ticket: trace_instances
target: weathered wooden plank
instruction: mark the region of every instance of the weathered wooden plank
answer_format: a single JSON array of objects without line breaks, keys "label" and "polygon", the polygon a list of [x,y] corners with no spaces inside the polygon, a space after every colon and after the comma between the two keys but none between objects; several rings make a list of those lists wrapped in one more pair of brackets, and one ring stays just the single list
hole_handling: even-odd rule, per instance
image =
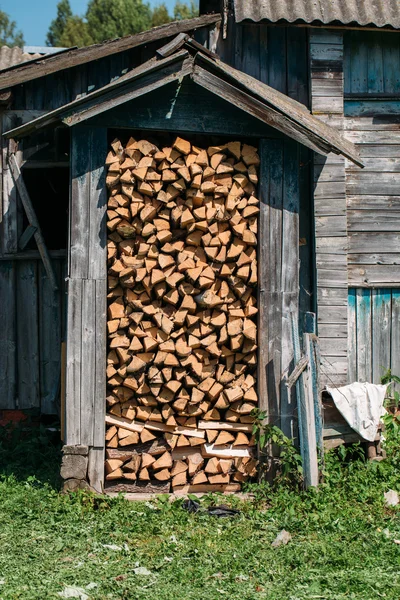
[{"label": "weathered wooden plank", "polygon": [[312,77],[312,92],[313,98],[320,97],[338,97],[342,98],[343,94],[343,79],[334,79],[318,78]]},{"label": "weathered wooden plank", "polygon": [[[293,352],[292,329],[290,318],[292,314],[298,315],[299,271],[299,211],[300,207],[299,186],[299,161],[298,144],[286,138],[284,142],[283,167],[282,214],[281,285],[283,291],[282,298],[282,335],[281,372],[287,374],[293,367]],[[294,391],[285,386],[281,375],[281,429],[290,439],[295,436],[295,428],[294,415],[296,403]]]},{"label": "weathered wooden plank", "polygon": [[318,42],[318,43],[313,40],[310,44],[310,56],[313,61],[339,61],[343,60],[343,44],[340,40],[335,43],[329,42]]},{"label": "weathered wooden plank", "polygon": [[317,274],[317,283],[318,287],[325,287],[329,288],[346,287],[347,285],[347,272],[346,268],[339,265],[337,269],[329,269],[319,268]]},{"label": "weathered wooden plank", "polygon": [[16,329],[15,272],[16,268],[12,261],[0,262],[0,409],[12,409],[16,408]]},{"label": "weathered wooden plank", "polygon": [[343,32],[339,31],[329,30],[321,28],[310,28],[309,33],[310,44],[315,45],[313,44],[323,43],[331,45],[343,44]]},{"label": "weathered wooden plank", "polygon": [[361,195],[347,195],[347,205],[349,209],[358,210],[380,210],[384,209],[391,210],[400,211],[400,195],[371,195],[363,194]]},{"label": "weathered wooden plank", "polygon": [[347,237],[331,237],[333,238],[326,237],[320,237],[316,239],[316,250],[318,254],[332,254],[347,255]]},{"label": "weathered wooden plank", "polygon": [[313,96],[312,105],[312,110],[313,114],[325,113],[334,114],[343,114],[343,110],[344,104],[342,97],[320,96]]},{"label": "weathered wooden plank", "polygon": [[316,254],[316,263],[317,269],[333,270],[346,269],[347,264],[346,255],[344,254],[332,254],[325,253],[321,254]]},{"label": "weathered wooden plank", "polygon": [[357,381],[357,305],[356,290],[352,289],[349,289],[348,296],[348,308],[347,312],[348,318],[348,374],[350,382]]},{"label": "weathered wooden plank", "polygon": [[393,144],[385,145],[384,141],[380,143],[376,140],[375,144],[359,144],[357,148],[361,157],[364,158],[387,158],[396,158],[400,157],[400,145]]},{"label": "weathered wooden plank", "polygon": [[357,306],[356,321],[357,349],[357,381],[372,381],[372,337],[371,316],[372,312],[371,301],[371,290],[365,289],[356,289],[356,302]]},{"label": "weathered wooden plank", "polygon": [[67,336],[66,380],[66,443],[74,445],[81,443],[80,427],[81,409],[81,385],[82,345],[81,341],[82,323],[83,281],[80,279],[68,279]]},{"label": "weathered wooden plank", "polygon": [[361,232],[355,232],[348,238],[349,250],[349,254],[366,253],[368,254],[373,253],[392,253],[400,247],[400,233],[390,232],[386,232],[384,236],[384,244],[381,235]]},{"label": "weathered wooden plank", "polygon": [[327,198],[338,199],[344,199],[346,190],[344,181],[340,182],[336,182],[316,182],[314,185],[314,197],[317,198],[321,197],[327,199]]},{"label": "weathered wooden plank", "polygon": [[[2,184],[1,188],[2,192],[1,202],[0,225],[0,239],[1,243],[0,252],[7,253],[13,253],[18,251],[17,209],[18,203],[17,191],[12,176],[8,162],[8,158],[9,154],[12,149],[13,141],[7,140],[1,136],[1,158]],[[0,129],[1,133],[12,127],[13,119],[12,115],[8,114],[1,114]]]},{"label": "weathered wooden plank", "polygon": [[400,281],[400,265],[356,265],[348,264],[348,277],[350,286],[359,287],[381,287],[390,288],[399,283]]},{"label": "weathered wooden plank", "polygon": [[347,338],[348,332],[347,326],[347,322],[343,323],[318,323],[318,336],[326,338]]},{"label": "weathered wooden plank", "polygon": [[[391,357],[390,366],[393,374],[396,375],[400,372],[400,289],[392,289],[391,319]],[[396,385],[397,391],[398,389],[398,385]]]},{"label": "weathered wooden plank", "polygon": [[337,216],[346,214],[346,203],[344,198],[336,199],[319,197],[314,199],[314,212],[315,216]]},{"label": "weathered wooden plank", "polygon": [[318,315],[318,323],[341,323],[343,324],[347,322],[347,316],[345,311],[343,311],[343,306],[321,306]]},{"label": "weathered wooden plank", "polygon": [[373,290],[371,295],[372,301],[372,374],[374,383],[380,383],[381,377],[390,365],[391,331],[391,290]]},{"label": "weathered wooden plank", "polygon": [[[400,157],[394,157],[388,156],[386,157],[381,157],[365,158],[364,162],[365,166],[363,173],[371,172],[376,173],[381,173],[385,172],[392,173],[396,173],[400,172]],[[346,173],[351,173],[353,172],[358,173],[361,171],[356,167],[353,168],[352,162],[348,161],[348,165],[346,165]]]},{"label": "weathered wooden plank", "polygon": [[314,181],[317,182],[333,182],[331,181],[341,182],[345,180],[345,172],[342,164],[331,164],[328,162],[323,165],[314,165]]},{"label": "weathered wooden plank", "polygon": [[330,216],[316,217],[315,222],[315,229],[317,237],[345,237],[347,230],[347,223],[346,216],[342,215],[336,215]]},{"label": "weathered wooden plank", "polygon": [[348,263],[356,265],[400,265],[400,257],[399,253],[392,253],[384,254],[380,253],[362,254],[352,254],[354,253],[348,255]]},{"label": "weathered wooden plank", "polygon": [[[320,337],[320,344],[321,356],[326,357],[336,356],[347,357],[347,338],[324,338]],[[347,296],[347,290],[346,293]]]},{"label": "weathered wooden plank", "polygon": [[102,128],[91,128],[89,137],[90,141],[90,146],[89,150],[91,155],[89,179],[89,191],[90,195],[89,206],[90,215],[89,224],[89,248],[88,277],[92,279],[106,279],[107,274],[106,269],[106,216],[107,196],[105,182],[105,159],[107,152],[107,130]]},{"label": "weathered wooden plank", "polygon": [[17,264],[16,274],[17,342],[17,387],[18,407],[22,409],[27,408],[40,407],[39,368],[38,302],[37,261],[22,261]]},{"label": "weathered wooden plank", "polygon": [[95,322],[96,330],[95,353],[95,392],[92,417],[93,421],[93,446],[100,447],[104,445],[105,428],[104,428],[106,404],[106,354],[107,350],[106,345],[106,316],[107,308],[106,304],[107,284],[106,279],[100,279],[95,282]]},{"label": "weathered wooden plank", "polygon": [[98,447],[93,447],[89,448],[88,467],[88,480],[90,485],[93,489],[99,493],[103,493],[104,481],[104,434],[102,446]]},{"label": "weathered wooden plank", "polygon": [[380,232],[385,233],[389,231],[399,231],[400,227],[400,211],[391,209],[371,210],[348,210],[348,218],[347,225],[349,233],[358,231],[363,232]]},{"label": "weathered wooden plank", "polygon": [[317,288],[317,301],[319,306],[321,310],[327,306],[347,306],[347,288],[342,287],[338,288]]},{"label": "weathered wooden plank", "polygon": [[400,102],[397,100],[382,100],[378,99],[364,100],[346,99],[344,106],[344,113],[346,117],[364,117],[378,115],[396,115],[400,114]]},{"label": "weathered wooden plank", "polygon": [[80,407],[80,443],[90,446],[94,446],[93,439],[94,410],[95,398],[96,362],[96,282],[93,280],[82,280],[82,297],[81,346],[81,375],[80,394],[81,398]]},{"label": "weathered wooden plank", "polygon": [[71,200],[70,213],[69,268],[68,276],[72,278],[88,278],[89,270],[89,240],[90,218],[90,193],[91,141],[90,130],[82,126],[78,126],[72,129],[71,144]]},{"label": "weathered wooden plank", "polygon": [[376,145],[380,144],[385,145],[400,145],[400,131],[356,131],[352,131],[345,131],[345,138],[351,141],[356,144],[367,144]]},{"label": "weathered wooden plank", "polygon": [[[61,306],[60,291],[53,289],[42,264],[39,264],[38,286],[39,300],[39,334],[40,350],[39,354],[40,368],[40,384],[41,410],[42,414],[57,414],[56,397],[58,390],[58,384],[60,380],[61,359]],[[61,271],[62,267],[60,261],[53,261],[53,266],[57,281],[60,282],[62,275]]]}]

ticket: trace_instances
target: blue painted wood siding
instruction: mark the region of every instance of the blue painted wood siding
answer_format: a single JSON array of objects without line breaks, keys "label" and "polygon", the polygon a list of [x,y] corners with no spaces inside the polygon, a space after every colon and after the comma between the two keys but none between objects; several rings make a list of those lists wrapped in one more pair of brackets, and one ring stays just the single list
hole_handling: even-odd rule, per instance
[{"label": "blue painted wood siding", "polygon": [[400,36],[394,33],[355,31],[347,31],[344,36],[344,86],[345,95],[350,94],[376,96],[400,95]]},{"label": "blue painted wood siding", "polygon": [[382,376],[389,367],[395,375],[400,374],[400,288],[389,289],[385,288],[378,289],[350,288],[348,297],[349,345],[349,381],[367,381],[379,384]]}]

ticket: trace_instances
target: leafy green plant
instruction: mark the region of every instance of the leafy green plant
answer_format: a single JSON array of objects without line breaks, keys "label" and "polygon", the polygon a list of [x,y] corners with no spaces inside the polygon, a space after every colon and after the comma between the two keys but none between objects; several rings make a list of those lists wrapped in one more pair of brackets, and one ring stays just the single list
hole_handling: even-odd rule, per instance
[{"label": "leafy green plant", "polygon": [[285,436],[281,429],[276,426],[266,422],[267,415],[265,411],[254,409],[251,414],[255,419],[253,427],[253,434],[260,450],[261,464],[268,469],[268,463],[275,460],[271,451],[274,447],[279,449],[279,466],[278,471],[274,480],[274,486],[287,485],[298,487],[303,483],[303,474],[302,459],[295,446],[292,440]]}]

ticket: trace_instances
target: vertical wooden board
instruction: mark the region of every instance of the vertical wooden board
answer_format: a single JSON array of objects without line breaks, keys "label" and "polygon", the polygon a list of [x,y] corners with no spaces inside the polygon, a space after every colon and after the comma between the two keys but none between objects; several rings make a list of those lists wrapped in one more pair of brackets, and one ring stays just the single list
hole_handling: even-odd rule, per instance
[{"label": "vertical wooden board", "polygon": [[288,86],[287,93],[290,97],[309,107],[308,78],[308,64],[307,41],[307,30],[304,28],[289,27],[287,30],[287,76]]},{"label": "vertical wooden board", "polygon": [[257,79],[260,77],[260,37],[259,33],[261,28],[257,24],[251,23],[242,23],[242,58],[240,70]]},{"label": "vertical wooden board", "polygon": [[[393,375],[400,376],[400,289],[392,289],[391,331],[391,361],[390,365]],[[396,384],[396,389],[399,390],[399,384]]]},{"label": "vertical wooden board", "polygon": [[[298,144],[285,137],[284,143],[283,166],[282,228],[281,270],[282,308],[281,354],[281,373],[288,373],[293,367],[293,344],[291,332],[291,322],[290,318],[292,313],[298,318],[299,268],[299,167]],[[289,390],[281,379],[281,429],[289,437],[294,437],[295,431],[293,417],[295,410],[295,397],[293,389]]]},{"label": "vertical wooden board", "polygon": [[[17,193],[7,160],[11,141],[1,137],[2,165],[2,191],[0,223],[0,238],[1,244],[0,251],[7,253],[16,253],[18,249],[17,212]],[[13,122],[10,116],[2,115],[1,120],[1,132],[9,130],[13,127]]]},{"label": "vertical wooden board", "polygon": [[80,427],[81,407],[81,366],[82,362],[81,358],[82,342],[82,319],[83,281],[79,279],[68,279],[67,312],[67,339],[66,362],[66,432],[65,443],[75,445],[81,443]]},{"label": "vertical wooden board", "polygon": [[383,63],[384,67],[384,92],[388,94],[398,94],[400,91],[400,59],[399,44],[396,35],[396,39],[390,39],[391,36],[386,36],[382,38]]},{"label": "vertical wooden board", "polygon": [[275,27],[273,26],[268,28],[268,55],[275,58],[269,62],[269,85],[275,89],[287,95],[287,58],[286,54],[287,50],[286,41],[286,27]]},{"label": "vertical wooden board", "polygon": [[95,384],[94,410],[93,419],[93,446],[100,447],[104,445],[105,427],[106,397],[106,364],[107,346],[106,333],[107,307],[106,303],[107,289],[107,283],[105,279],[96,281],[95,294],[96,327]]},{"label": "vertical wooden board", "polygon": [[[348,86],[345,79],[345,92],[358,93],[366,93],[368,90],[368,54],[367,47],[362,39],[364,32],[358,32],[352,31],[345,34],[346,40],[351,39],[350,61],[351,67],[351,78]],[[345,49],[347,45],[345,42]]]},{"label": "vertical wooden board", "polygon": [[100,447],[92,447],[89,449],[88,466],[88,476],[89,484],[95,491],[99,493],[103,493],[104,481],[104,461],[105,457],[104,444],[104,434],[103,436],[103,445]]},{"label": "vertical wooden board", "polygon": [[57,409],[56,404],[61,368],[60,360],[61,356],[61,300],[60,296],[61,278],[61,262],[53,259],[53,267],[59,288],[55,292],[50,283],[42,264],[38,263],[39,274],[38,278],[39,294],[39,347],[40,381],[41,414],[57,414]]},{"label": "vertical wooden board", "polygon": [[105,160],[107,153],[107,128],[95,128],[90,131],[91,145],[91,159],[89,179],[90,179],[89,226],[89,252],[88,275],[89,279],[106,279],[107,274],[106,269],[106,244],[107,240],[106,225],[106,219],[107,197],[105,180],[106,176],[105,167]]},{"label": "vertical wooden board", "polygon": [[13,261],[1,261],[0,264],[0,409],[16,409],[16,320],[15,289],[15,267]]},{"label": "vertical wooden board", "polygon": [[80,423],[81,443],[89,446],[93,446],[93,434],[96,372],[96,284],[94,280],[82,280],[82,312],[81,345],[81,384]]},{"label": "vertical wooden board", "polygon": [[39,342],[38,319],[38,293],[37,260],[18,261],[16,275],[17,353],[17,386],[18,408],[23,409],[40,407],[39,364]]},{"label": "vertical wooden board", "polygon": [[90,220],[90,174],[91,152],[91,139],[90,130],[79,125],[72,128],[71,137],[71,188],[69,256],[69,276],[72,278],[87,278],[89,267],[89,242]]},{"label": "vertical wooden board", "polygon": [[378,290],[372,290],[372,367],[373,383],[379,383],[384,372],[390,367],[391,345],[391,290],[380,289]]},{"label": "vertical wooden board", "polygon": [[268,365],[269,361],[268,352],[269,326],[268,314],[270,297],[268,277],[269,269],[269,250],[268,246],[269,234],[269,186],[270,188],[268,140],[261,140],[259,149],[260,155],[260,183],[259,187],[260,201],[258,244],[258,346],[258,383],[259,405],[260,410],[268,411]]},{"label": "vertical wooden board", "polygon": [[268,84],[269,82],[269,59],[268,46],[269,28],[265,26],[259,27],[259,37],[260,35],[259,44],[259,54],[260,72],[259,77],[261,82]]},{"label": "vertical wooden board", "polygon": [[348,367],[348,377],[350,383],[357,381],[357,304],[356,289],[348,289],[348,305],[347,309],[348,319],[348,337],[347,341],[348,349],[347,353]]},{"label": "vertical wooden board", "polygon": [[357,317],[356,325],[357,345],[357,381],[368,382],[372,382],[372,366],[371,362],[372,344],[371,311],[371,289],[356,289]]},{"label": "vertical wooden board", "polygon": [[371,39],[368,45],[368,93],[381,93],[384,91],[383,78],[383,55],[382,46],[379,40],[370,33]]}]

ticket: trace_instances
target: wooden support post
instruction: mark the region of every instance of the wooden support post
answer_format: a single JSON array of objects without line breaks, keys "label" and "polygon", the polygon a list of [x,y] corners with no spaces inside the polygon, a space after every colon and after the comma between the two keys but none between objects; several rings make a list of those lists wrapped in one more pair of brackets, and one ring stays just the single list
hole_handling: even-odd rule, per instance
[{"label": "wooden support post", "polygon": [[[299,433],[300,443],[300,451],[303,461],[304,483],[306,487],[318,485],[319,477],[315,408],[314,398],[316,393],[318,399],[318,383],[316,380],[316,374],[314,352],[310,336],[313,334],[304,334],[304,338],[305,354],[308,362],[308,366],[307,370],[303,371],[296,384],[296,392],[298,408]],[[298,332],[297,313],[292,313],[291,317],[292,325],[295,361],[298,363],[301,358],[300,342]]]},{"label": "wooden support post", "polygon": [[26,187],[19,167],[14,154],[11,154],[8,158],[8,160],[13,178],[30,225],[37,229],[33,234],[39,251],[48,277],[54,290],[58,289],[56,278],[54,272],[48,252],[40,227],[39,223]]}]

